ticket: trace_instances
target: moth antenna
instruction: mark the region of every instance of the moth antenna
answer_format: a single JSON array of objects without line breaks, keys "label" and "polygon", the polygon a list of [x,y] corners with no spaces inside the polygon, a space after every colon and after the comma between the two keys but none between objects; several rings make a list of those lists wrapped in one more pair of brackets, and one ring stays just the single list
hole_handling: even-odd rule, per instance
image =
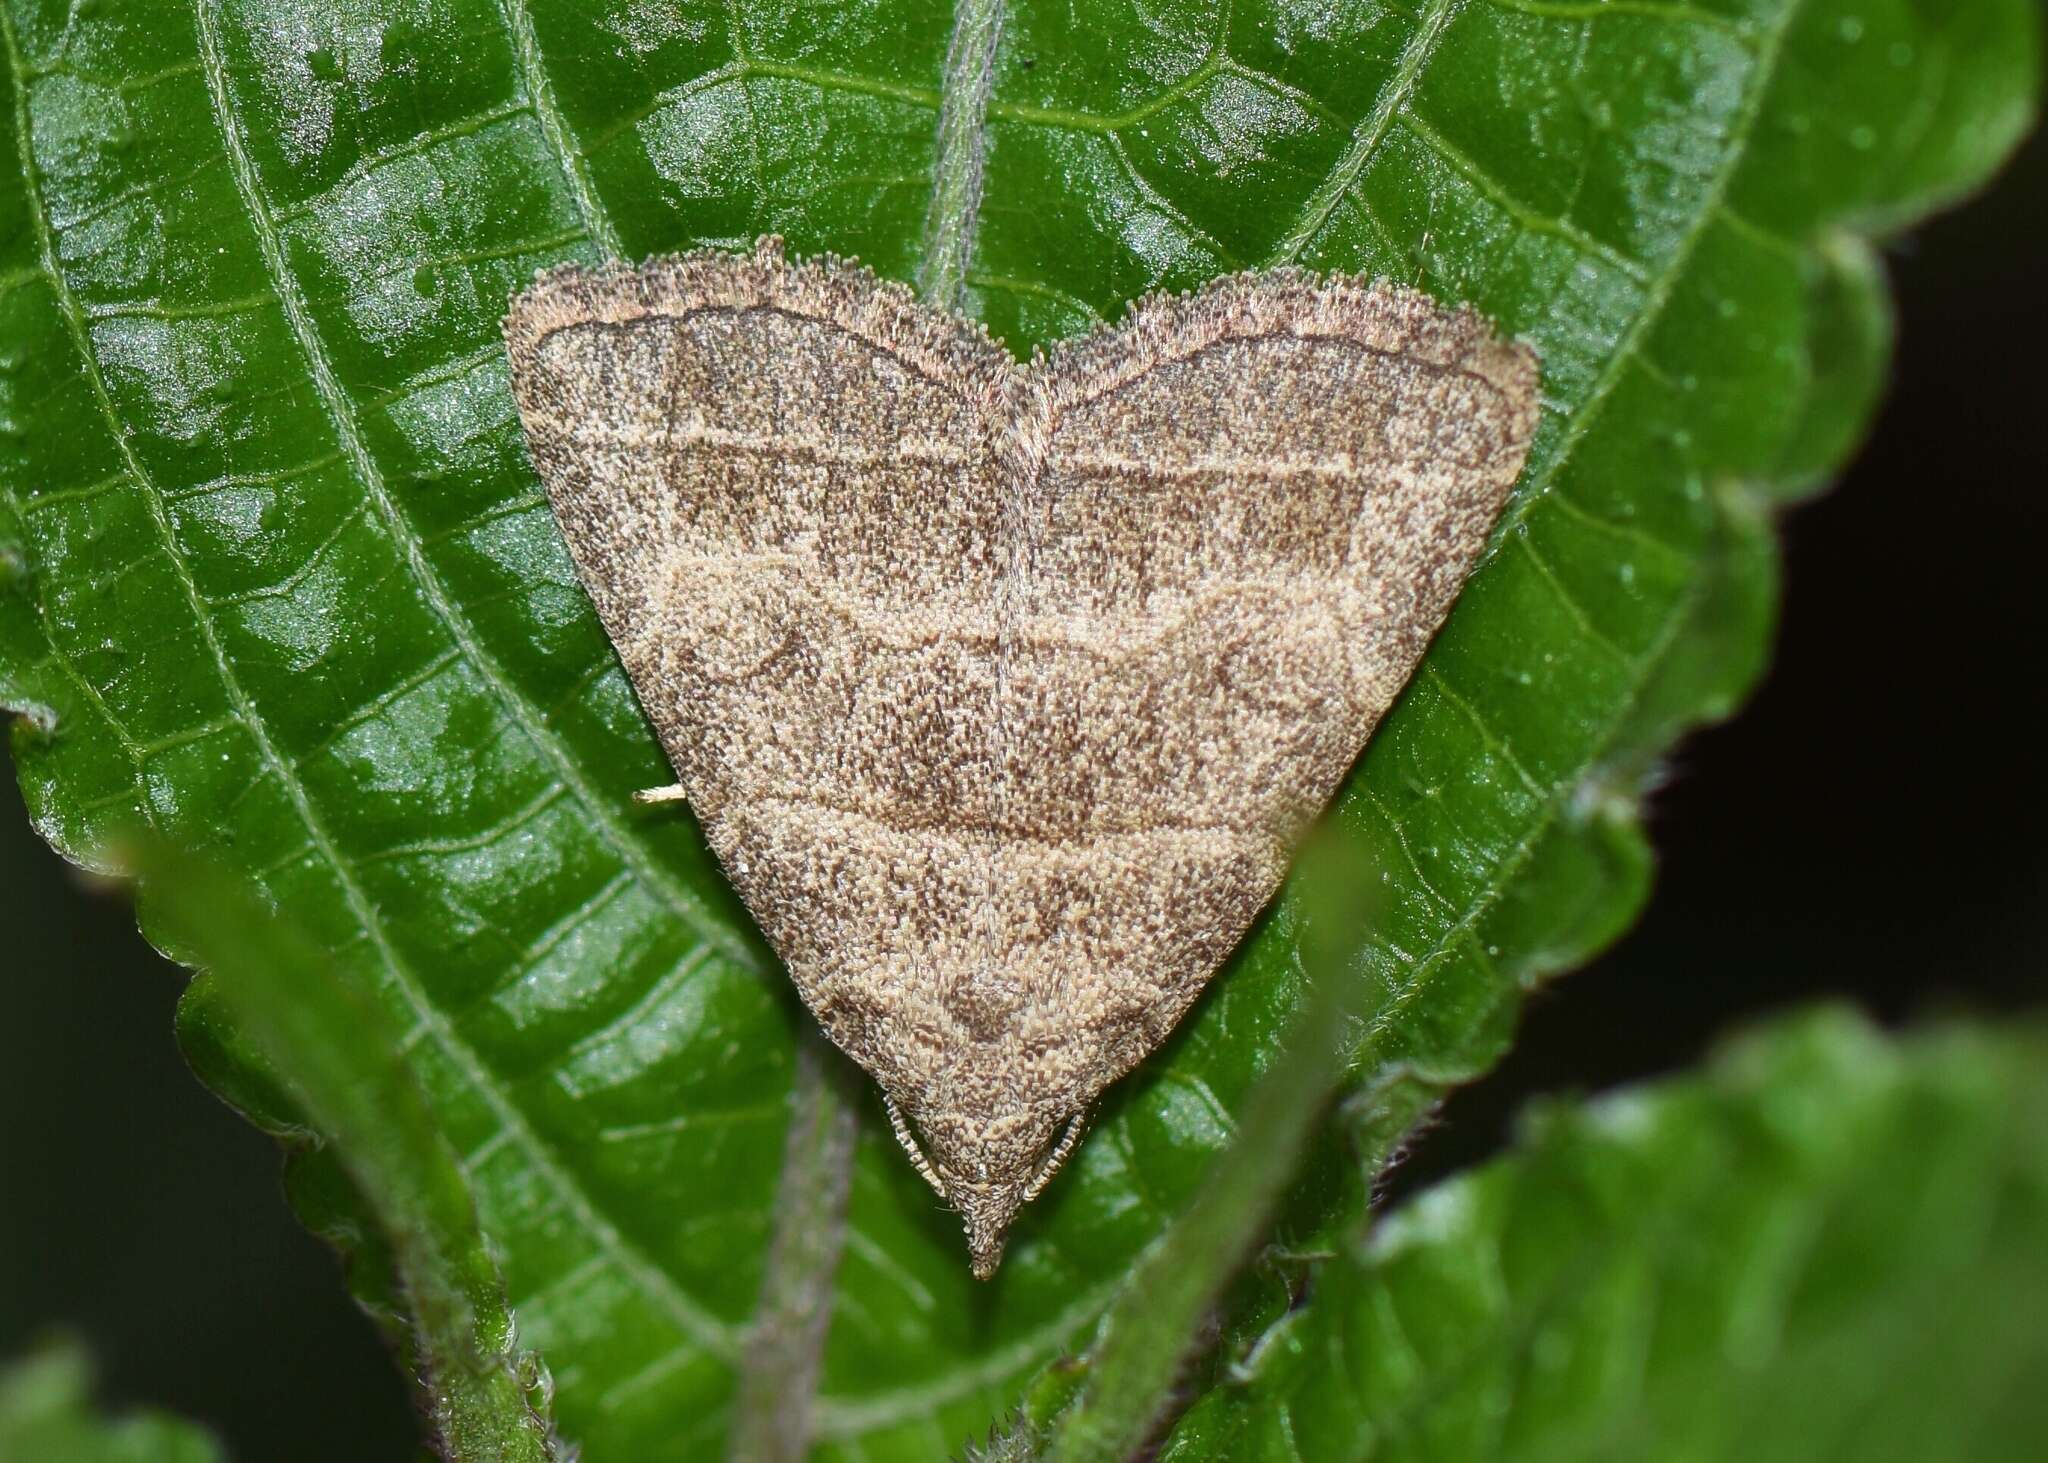
[{"label": "moth antenna", "polygon": [[672,784],[662,787],[638,790],[632,794],[634,802],[646,805],[682,801],[686,800],[687,794],[682,784]]},{"label": "moth antenna", "polygon": [[908,1155],[916,1170],[941,1197],[947,1196],[944,1185],[918,1146],[901,1111],[892,1097],[884,1090],[882,1097],[895,1137]]},{"label": "moth antenna", "polygon": [[1025,1188],[1022,1203],[1033,1201],[1060,1169],[1077,1144],[1084,1131],[1086,1112],[1076,1114],[1070,1121],[1058,1144],[1042,1163]]}]

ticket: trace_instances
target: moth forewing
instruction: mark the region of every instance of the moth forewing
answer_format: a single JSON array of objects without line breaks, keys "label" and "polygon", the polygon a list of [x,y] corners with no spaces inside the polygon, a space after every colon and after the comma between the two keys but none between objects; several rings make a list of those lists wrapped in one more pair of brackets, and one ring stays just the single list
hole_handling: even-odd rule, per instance
[{"label": "moth forewing", "polygon": [[1536,412],[1536,359],[1474,317],[1389,285],[1289,271],[1233,276],[1187,296],[1141,300],[1125,322],[1018,366],[974,323],[929,307],[847,261],[791,262],[767,239],[748,257],[705,251],[629,269],[553,271],[515,301],[506,322],[513,386],[535,463],[580,574],[711,845],[825,1031],[881,1084],[905,1150],[962,1214],[977,1274],[993,1273],[1009,1222],[1074,1150],[1093,1099],[1166,1036],[1278,886],[1292,850],[1411,674],[1481,550],[1526,456]]}]

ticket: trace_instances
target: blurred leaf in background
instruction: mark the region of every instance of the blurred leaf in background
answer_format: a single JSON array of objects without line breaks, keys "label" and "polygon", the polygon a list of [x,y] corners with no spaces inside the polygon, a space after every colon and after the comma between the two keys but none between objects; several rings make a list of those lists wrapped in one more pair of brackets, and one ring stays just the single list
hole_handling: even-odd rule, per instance
[{"label": "blurred leaf in background", "polygon": [[2048,1333],[2037,1304],[2048,1282],[2048,1034],[2033,1025],[1997,1034],[1936,1028],[1893,1046],[1860,1019],[1829,1009],[1747,1035],[1718,1054],[1706,1074],[1539,1111],[1513,1154],[1432,1190],[1376,1228],[1369,1242],[1319,1270],[1311,1299],[1247,1347],[1229,1380],[1180,1419],[1162,1459],[1461,1459],[1992,1460],[2033,1456],[2048,1437]]},{"label": "blurred leaf in background", "polygon": [[90,1372],[82,1348],[72,1340],[49,1342],[29,1356],[0,1367],[0,1459],[39,1463],[219,1463],[224,1454],[205,1432],[182,1421],[149,1413],[109,1420],[95,1414],[90,1398]]}]

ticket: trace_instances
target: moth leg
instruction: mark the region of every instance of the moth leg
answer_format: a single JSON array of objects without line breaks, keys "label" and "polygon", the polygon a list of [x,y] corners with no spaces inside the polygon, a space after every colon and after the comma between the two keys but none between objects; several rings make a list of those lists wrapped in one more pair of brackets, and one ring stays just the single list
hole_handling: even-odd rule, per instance
[{"label": "moth leg", "polygon": [[632,795],[635,802],[642,805],[682,801],[686,800],[687,793],[680,783],[662,787],[639,790]]},{"label": "moth leg", "polygon": [[1086,1113],[1078,1113],[1071,1119],[1058,1144],[1041,1164],[1024,1190],[1023,1202],[1034,1200],[1060,1169],[1077,1144],[1084,1130]]},{"label": "moth leg", "polygon": [[882,1097],[895,1137],[906,1152],[916,1170],[941,1197],[947,1196],[944,1185],[918,1146],[903,1115],[892,1097],[884,1090]]}]

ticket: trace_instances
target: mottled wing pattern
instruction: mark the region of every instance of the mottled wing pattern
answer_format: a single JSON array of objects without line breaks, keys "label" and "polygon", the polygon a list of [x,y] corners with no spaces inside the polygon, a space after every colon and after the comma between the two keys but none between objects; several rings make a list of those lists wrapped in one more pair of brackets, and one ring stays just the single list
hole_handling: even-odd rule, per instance
[{"label": "mottled wing pattern", "polygon": [[1024,536],[1010,674],[1014,824],[1039,833],[1003,846],[998,882],[1010,892],[1012,965],[1065,1012],[1066,1103],[1075,1110],[1163,1039],[1281,882],[1291,851],[1411,674],[1482,548],[1521,466],[1535,421],[1535,361],[1527,349],[1499,342],[1475,315],[1445,311],[1413,292],[1280,271],[1225,280],[1191,296],[1143,301],[1124,324],[1058,353],[1034,383],[1037,469],[1019,514]]},{"label": "mottled wing pattern", "polygon": [[1525,455],[1536,412],[1534,358],[1409,291],[1286,272],[1229,279],[1192,296],[1141,301],[1128,320],[1020,370],[976,327],[835,260],[794,266],[767,240],[754,257],[701,253],[630,270],[555,272],[518,299],[507,321],[514,387],[535,460],[581,575],[716,853],[828,1033],[878,1079],[920,1132],[934,1177],[966,1219],[977,1272],[993,1269],[1007,1222],[1072,1144],[1072,1119],[1166,1035],[1281,881],[1291,848],[1405,683],[1479,552]]},{"label": "mottled wing pattern", "polygon": [[1016,368],[977,327],[917,307],[907,292],[832,261],[792,266],[770,248],[756,256],[700,255],[599,274],[570,269],[546,276],[516,302],[508,324],[514,386],[536,464],[583,580],[714,850],[811,1006],[838,1042],[893,1089],[918,1085],[919,1052],[950,1039],[917,1009],[936,999],[932,963],[982,962],[972,943],[985,901],[991,790],[981,771],[997,682],[991,617],[1002,511],[993,458],[1015,396]]}]

